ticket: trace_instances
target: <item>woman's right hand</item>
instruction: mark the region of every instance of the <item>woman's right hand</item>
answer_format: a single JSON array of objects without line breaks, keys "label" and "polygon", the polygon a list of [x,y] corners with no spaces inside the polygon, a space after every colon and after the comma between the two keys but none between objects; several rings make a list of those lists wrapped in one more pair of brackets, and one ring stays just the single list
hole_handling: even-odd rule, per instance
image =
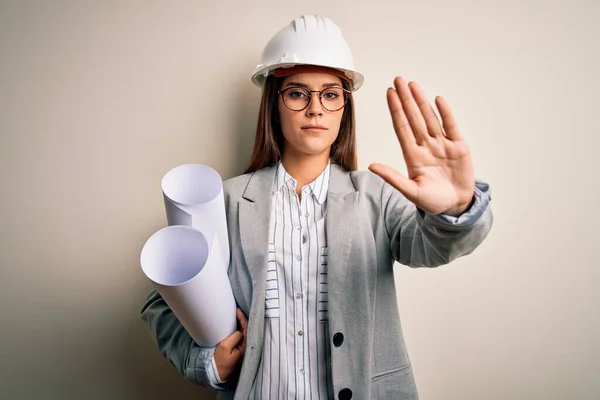
[{"label": "woman's right hand", "polygon": [[236,314],[240,324],[241,330],[236,331],[226,338],[221,341],[216,347],[214,353],[214,358],[220,380],[223,381],[227,380],[241,365],[246,347],[246,338],[248,322],[243,312],[238,307]]}]

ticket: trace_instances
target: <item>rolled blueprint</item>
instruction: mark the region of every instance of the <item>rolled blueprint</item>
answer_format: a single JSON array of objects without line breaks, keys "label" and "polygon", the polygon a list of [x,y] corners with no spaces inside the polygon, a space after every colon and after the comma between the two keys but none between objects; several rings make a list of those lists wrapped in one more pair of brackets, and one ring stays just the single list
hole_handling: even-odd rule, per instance
[{"label": "rolled blueprint", "polygon": [[214,346],[236,330],[236,304],[227,275],[229,263],[229,251],[222,178],[213,168],[199,164],[185,164],[172,169],[163,178],[161,183],[168,225],[151,236],[143,247],[140,260],[143,272],[156,288],[186,330],[199,346]]},{"label": "rolled blueprint", "polygon": [[190,226],[174,225],[160,229],[147,240],[141,252],[141,265],[144,273],[154,284],[156,288],[193,340],[200,346],[214,346],[236,330],[236,305],[227,274],[227,269],[223,264],[219,238],[214,234],[211,243],[204,233]]},{"label": "rolled blueprint", "polygon": [[201,231],[211,244],[213,236],[218,237],[222,253],[223,265],[227,268],[229,264],[229,246],[224,202],[222,178],[213,168],[200,164],[185,164],[172,169],[163,177],[162,188],[167,217],[168,225],[186,225],[191,226]]}]

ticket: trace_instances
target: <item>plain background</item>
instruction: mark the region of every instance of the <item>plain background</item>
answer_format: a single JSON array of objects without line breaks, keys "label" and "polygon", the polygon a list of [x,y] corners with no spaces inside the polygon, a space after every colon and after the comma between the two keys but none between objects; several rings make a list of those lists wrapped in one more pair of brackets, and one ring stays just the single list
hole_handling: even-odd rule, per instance
[{"label": "plain background", "polygon": [[185,163],[205,163],[219,171],[224,179],[240,174],[249,158],[256,122],[260,91],[249,79],[267,39],[301,13],[320,13],[333,19],[341,28],[367,81],[356,94],[360,170],[375,162],[389,163],[404,172],[403,159],[391,123],[384,93],[397,74],[420,83],[430,98],[445,95],[472,150],[477,177],[492,184],[495,224],[487,240],[471,255],[439,269],[412,270],[398,264],[396,281],[404,330],[422,399],[599,399],[597,369],[600,358],[600,297],[598,133],[596,118],[599,88],[599,3],[594,1],[362,1],[235,2],[231,1],[130,1],[11,1],[0,5],[0,319],[0,399],[212,399],[214,395],[186,381],[160,356],[138,314],[150,287],[139,266],[139,252],[149,236],[166,224],[160,182],[167,170]]}]

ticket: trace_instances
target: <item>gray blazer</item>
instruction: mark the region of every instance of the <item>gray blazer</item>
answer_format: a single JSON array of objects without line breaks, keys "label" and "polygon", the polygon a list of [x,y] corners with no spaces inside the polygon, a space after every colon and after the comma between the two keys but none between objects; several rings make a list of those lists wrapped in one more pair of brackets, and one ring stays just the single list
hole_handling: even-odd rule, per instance
[{"label": "gray blazer", "polygon": [[[370,171],[348,172],[332,163],[327,203],[326,232],[328,243],[329,326],[331,346],[332,379],[335,397],[342,399],[417,399],[418,395],[409,358],[403,337],[397,305],[393,271],[394,261],[412,267],[437,267],[470,253],[484,240],[492,225],[489,185],[477,181],[474,202],[470,210],[458,218],[442,215],[430,215],[418,209],[394,188]],[[266,273],[271,194],[275,168],[270,166],[253,173],[236,177],[224,182],[225,201],[231,257],[228,275],[237,304],[248,317],[247,347],[239,377],[221,388],[219,399],[248,399],[261,359],[264,324]],[[196,346],[157,293],[153,290],[142,310],[142,318],[147,322],[161,352],[188,379],[202,383],[201,375],[208,357]]]}]

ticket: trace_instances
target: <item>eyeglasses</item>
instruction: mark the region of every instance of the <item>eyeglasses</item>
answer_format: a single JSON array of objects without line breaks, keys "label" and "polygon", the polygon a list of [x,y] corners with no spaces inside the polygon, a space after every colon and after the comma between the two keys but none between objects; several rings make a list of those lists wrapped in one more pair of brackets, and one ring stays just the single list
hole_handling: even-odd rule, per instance
[{"label": "eyeglasses", "polygon": [[340,111],[346,104],[351,93],[351,91],[340,87],[331,87],[320,91],[310,90],[306,88],[292,86],[278,91],[282,98],[284,104],[290,111],[301,111],[307,108],[311,102],[312,98],[312,93],[317,93],[322,108],[330,112]]}]

